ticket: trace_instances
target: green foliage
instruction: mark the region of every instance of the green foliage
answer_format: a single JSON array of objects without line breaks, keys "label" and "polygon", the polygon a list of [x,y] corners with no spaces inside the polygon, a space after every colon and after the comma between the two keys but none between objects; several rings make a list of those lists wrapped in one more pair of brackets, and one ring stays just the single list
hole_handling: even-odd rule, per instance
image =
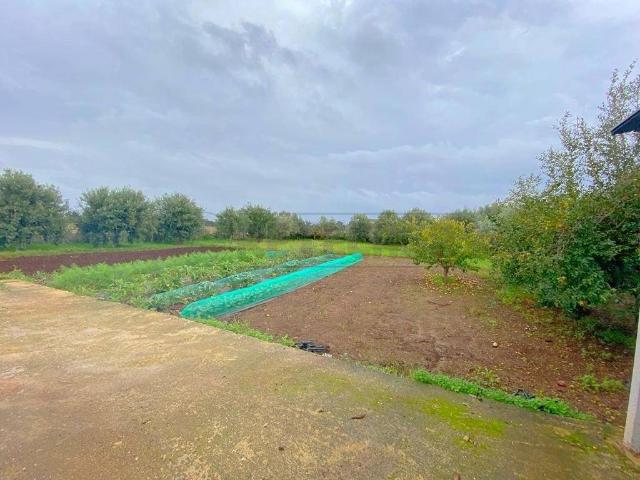
[{"label": "green foliage", "polygon": [[110,244],[117,245],[124,240],[131,242],[151,239],[155,229],[154,218],[150,203],[145,198],[143,193],[129,188],[111,189],[107,187],[102,187],[82,193],[81,198],[82,212],[80,218],[80,230],[85,240],[93,244]]},{"label": "green foliage", "polygon": [[[357,251],[369,256],[408,257],[408,252],[406,247],[398,245],[379,245],[368,243],[337,240],[314,240],[310,239],[280,240],[264,240],[258,241],[249,239],[237,240],[214,238],[208,238],[185,242],[182,246],[205,247],[218,247],[248,249],[273,250],[282,251],[308,249],[308,256],[312,256],[315,252],[342,254],[347,254]],[[26,255],[40,255],[91,252],[133,251],[140,250],[172,248],[173,244],[146,242],[123,244],[117,246],[107,245],[97,247],[85,242],[55,245],[49,244],[35,243],[21,251],[8,250],[0,251],[0,258],[9,258]]]},{"label": "green foliage", "polygon": [[372,223],[368,216],[364,214],[354,214],[352,217],[348,225],[348,238],[353,241],[360,242],[368,242],[371,240],[372,228]]},{"label": "green foliage", "polygon": [[408,223],[399,218],[399,216],[394,212],[390,210],[387,210],[380,213],[373,226],[373,242],[380,244],[408,244],[410,228]]},{"label": "green foliage", "polygon": [[204,222],[202,209],[196,205],[194,201],[190,199],[185,195],[176,193],[171,195],[165,195],[154,201],[153,207],[155,216],[156,229],[156,238],[161,241],[181,243],[195,238],[201,234]]},{"label": "green foliage", "polygon": [[[165,309],[173,305],[190,303],[200,299],[220,294],[229,290],[243,288],[261,282],[279,275],[283,275],[307,267],[325,262],[334,258],[334,255],[323,255],[285,261],[272,267],[253,269],[229,276],[213,281],[209,280],[191,284],[154,295],[149,300],[149,307],[156,309]],[[270,257],[274,257],[273,252],[266,252]]]},{"label": "green foliage", "polygon": [[241,223],[238,211],[232,207],[228,207],[217,214],[215,223],[217,236],[228,239],[236,239],[241,238],[244,232]]},{"label": "green foliage", "polygon": [[[13,270],[10,272],[0,272],[0,280],[22,280],[27,281],[32,280],[29,276],[25,275],[22,271],[18,270]],[[2,287],[2,284],[0,284],[0,287]]]},{"label": "green foliage", "polygon": [[582,339],[586,334],[597,338],[604,343],[623,346],[631,350],[635,347],[636,336],[626,332],[618,328],[602,324],[599,320],[591,316],[587,316],[576,319],[576,329],[575,336]]},{"label": "green foliage", "polygon": [[463,224],[467,230],[476,230],[477,216],[474,210],[463,208],[464,209],[459,209],[444,215],[444,218],[455,220]]},{"label": "green foliage", "polygon": [[495,244],[497,262],[506,280],[511,283],[526,286],[542,304],[557,307],[580,316],[620,295],[631,294],[638,300],[640,293],[640,170],[640,135],[634,134],[624,137],[612,137],[609,130],[620,120],[637,109],[640,101],[640,75],[632,78],[630,69],[621,76],[616,72],[595,124],[591,125],[581,118],[572,121],[567,114],[558,126],[561,148],[550,149],[541,156],[543,176],[520,179],[496,220]]},{"label": "green foliage", "polygon": [[275,215],[274,236],[277,239],[293,239],[302,238],[308,235],[309,225],[297,214],[286,212],[281,212]]},{"label": "green foliage", "polygon": [[389,210],[382,212],[374,222],[363,214],[355,214],[347,225],[337,220],[322,215],[316,223],[307,222],[295,213],[281,212],[276,214],[262,207],[250,205],[239,210],[229,207],[220,212],[216,218],[216,237],[228,239],[243,239],[249,237],[259,239],[299,239],[303,238],[345,240],[360,242],[371,242],[387,245],[404,245],[408,244],[410,233],[434,220],[432,216],[424,210],[414,209],[408,212],[401,218],[394,212]]},{"label": "green foliage", "polygon": [[635,348],[636,336],[627,333],[618,329],[614,328],[606,328],[595,332],[595,336],[601,340],[605,343],[616,345],[621,345],[631,350]]},{"label": "green foliage", "polygon": [[490,369],[483,367],[478,366],[474,371],[474,378],[477,383],[483,387],[496,388],[500,385],[501,381],[500,377],[494,372]]},{"label": "green foliage", "polygon": [[342,222],[323,216],[321,216],[317,224],[311,226],[310,229],[312,235],[314,239],[346,239],[346,227]]},{"label": "green foliage", "polygon": [[257,205],[247,205],[240,210],[239,213],[240,217],[244,222],[248,236],[255,239],[273,238],[275,235],[275,230],[276,222],[274,213],[268,209]]},{"label": "green foliage", "polygon": [[623,383],[617,379],[603,378],[602,380],[598,380],[593,374],[586,374],[578,377],[578,381],[582,390],[598,393],[601,392],[614,392],[623,390],[625,388]]},{"label": "green foliage", "polygon": [[419,369],[412,373],[412,378],[417,381],[422,383],[439,386],[442,388],[456,392],[468,394],[489,399],[500,402],[514,405],[532,410],[541,411],[562,416],[583,419],[590,418],[585,414],[580,412],[572,408],[560,399],[544,397],[527,398],[509,393],[493,388],[485,387],[473,382],[464,379],[452,377],[442,374],[434,373]]},{"label": "green foliage", "polygon": [[504,204],[501,202],[494,202],[494,203],[481,207],[475,211],[475,228],[480,234],[487,235],[495,234],[496,228],[496,223],[504,208]]},{"label": "green foliage", "polygon": [[[216,227],[218,236],[223,238],[236,239],[248,237],[256,239],[276,238],[277,234],[276,228],[278,224],[275,214],[268,209],[257,205],[250,205],[250,204],[237,211],[233,207],[228,207],[216,216]],[[281,214],[280,227],[286,222],[286,228],[291,230],[291,235],[298,235],[300,226],[297,218],[289,217],[287,219],[285,214]]]},{"label": "green foliage", "polygon": [[295,346],[295,340],[286,335],[279,337],[273,335],[253,328],[249,325],[245,323],[235,322],[227,322],[216,319],[197,319],[193,321],[242,335],[249,336],[260,340],[274,343],[278,343],[290,347]]},{"label": "green foliage", "polygon": [[68,208],[57,189],[52,186],[43,185],[36,183],[32,176],[18,171],[10,170],[5,170],[0,176],[0,248],[13,247],[24,247],[30,244],[35,240],[57,242],[61,240],[64,233]]},{"label": "green foliage", "polygon": [[[47,285],[81,294],[122,302],[144,307],[148,306],[148,299],[151,295],[205,280],[213,280],[262,266],[271,266],[286,260],[289,256],[270,257],[264,250],[237,250],[239,251],[195,253],[158,260],[140,261],[110,265],[101,264],[84,267],[69,267],[53,273],[46,282]],[[294,258],[298,253],[292,252],[289,257]]]},{"label": "green foliage", "polygon": [[407,225],[410,232],[417,230],[429,223],[433,221],[433,216],[426,211],[418,208],[415,208],[408,211],[403,215],[402,219]]},{"label": "green foliage", "polygon": [[471,260],[481,255],[481,240],[474,231],[468,231],[463,223],[454,220],[443,218],[430,223],[412,235],[409,245],[410,254],[416,264],[424,264],[428,267],[436,265],[443,267],[445,280],[451,268],[468,269],[475,269],[475,265]]}]

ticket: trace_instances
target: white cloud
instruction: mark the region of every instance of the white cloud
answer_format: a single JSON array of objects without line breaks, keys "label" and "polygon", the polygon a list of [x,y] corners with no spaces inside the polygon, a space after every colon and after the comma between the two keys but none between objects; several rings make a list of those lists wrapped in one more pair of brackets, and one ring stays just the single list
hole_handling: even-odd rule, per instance
[{"label": "white cloud", "polygon": [[73,145],[32,138],[20,137],[0,137],[0,147],[23,147],[35,149],[56,151],[61,152],[66,152],[70,153],[77,152],[78,148]]}]

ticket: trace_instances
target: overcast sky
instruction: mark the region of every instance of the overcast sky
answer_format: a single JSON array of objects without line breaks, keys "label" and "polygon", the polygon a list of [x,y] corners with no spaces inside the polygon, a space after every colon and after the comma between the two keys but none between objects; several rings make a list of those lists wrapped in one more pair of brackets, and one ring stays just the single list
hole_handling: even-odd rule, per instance
[{"label": "overcast sky", "polygon": [[416,206],[435,212],[482,205],[506,194],[516,176],[537,170],[537,155],[555,141],[554,124],[565,110],[591,118],[603,98],[612,70],[628,66],[640,53],[640,0],[567,2],[535,0],[467,1],[390,0],[386,1],[237,1],[4,1],[0,5],[0,168],[16,168],[31,173],[39,181],[57,185],[74,206],[83,190],[103,185],[130,185],[152,196],[175,191],[187,193],[210,212],[250,202],[298,212],[373,212],[388,208],[403,211]]}]

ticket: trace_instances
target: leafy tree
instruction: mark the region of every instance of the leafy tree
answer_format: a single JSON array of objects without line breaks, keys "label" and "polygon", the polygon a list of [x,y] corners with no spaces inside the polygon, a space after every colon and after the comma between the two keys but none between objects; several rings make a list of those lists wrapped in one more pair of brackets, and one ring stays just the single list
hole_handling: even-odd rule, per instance
[{"label": "leafy tree", "polygon": [[177,193],[170,195],[165,195],[154,202],[154,211],[156,218],[157,230],[156,235],[159,240],[170,242],[181,242],[191,239],[196,238],[202,231],[204,223],[203,212],[201,208],[197,206],[195,202],[182,194]]},{"label": "leafy tree", "polygon": [[308,227],[307,223],[297,214],[283,211],[275,215],[274,237],[278,239],[290,239],[303,238],[306,234]]},{"label": "leafy tree", "polygon": [[126,187],[112,190],[107,187],[101,187],[83,193],[81,197],[82,212],[80,218],[80,230],[85,239],[95,244],[111,243],[117,245],[124,239],[130,242],[150,239],[153,235],[155,228],[151,207],[145,198],[143,193]]},{"label": "leafy tree", "polygon": [[215,226],[216,224],[216,234],[223,238],[241,238],[244,233],[241,224],[240,216],[237,210],[232,207],[227,207],[216,215]]},{"label": "leafy tree", "polygon": [[11,170],[5,170],[0,176],[0,247],[15,246],[19,247],[28,245],[35,239],[40,239],[46,242],[52,241],[56,242],[60,241],[64,233],[68,209],[59,192],[55,187],[36,183],[32,176],[19,171]]},{"label": "leafy tree", "polygon": [[313,238],[321,239],[336,238],[344,235],[345,227],[343,223],[334,219],[321,216],[318,222],[312,226],[312,234]]},{"label": "leafy tree", "polygon": [[348,236],[351,241],[366,242],[371,240],[372,226],[372,221],[364,214],[354,214],[352,217],[348,225]]},{"label": "leafy tree", "polygon": [[477,220],[477,216],[476,212],[470,209],[464,208],[463,209],[459,209],[446,214],[444,217],[458,221],[464,224],[467,230],[471,230],[476,229]]},{"label": "leafy tree", "polygon": [[405,243],[408,239],[408,227],[406,223],[402,221],[394,211],[387,210],[380,213],[373,226],[373,242],[381,244],[400,244]]},{"label": "leafy tree", "polygon": [[433,221],[433,216],[428,212],[424,210],[417,208],[413,208],[405,213],[402,218],[406,225],[408,230],[409,234],[419,229],[429,223]]},{"label": "leafy tree", "polygon": [[131,243],[135,241],[148,240],[152,239],[156,229],[155,220],[153,213],[152,206],[146,199],[143,193],[127,187],[112,190],[111,199],[111,207],[117,218],[122,224],[127,241]]},{"label": "leafy tree", "polygon": [[498,201],[479,208],[476,212],[476,228],[479,233],[489,235],[495,234],[497,221],[504,208],[504,204]]},{"label": "leafy tree", "polygon": [[428,224],[412,235],[409,245],[411,257],[416,264],[425,264],[428,268],[437,265],[442,266],[445,281],[448,277],[450,269],[457,268],[464,270],[474,268],[470,261],[481,252],[481,243],[477,234],[466,229],[463,223],[453,219],[442,218]]},{"label": "leafy tree", "polygon": [[246,222],[246,230],[248,235],[253,238],[257,239],[272,238],[275,233],[276,219],[274,213],[263,207],[255,205],[247,205],[239,211],[241,222]]},{"label": "leafy tree", "polygon": [[637,305],[640,290],[640,135],[634,134],[621,137],[611,137],[610,129],[640,106],[640,76],[632,76],[633,66],[622,74],[614,72],[610,86],[594,125],[581,118],[573,120],[567,113],[558,124],[560,147],[547,150],[540,157],[542,175],[519,179],[496,222],[496,259],[507,281],[527,286],[543,304],[560,307],[575,314],[584,314],[591,308],[627,294],[635,296]]}]

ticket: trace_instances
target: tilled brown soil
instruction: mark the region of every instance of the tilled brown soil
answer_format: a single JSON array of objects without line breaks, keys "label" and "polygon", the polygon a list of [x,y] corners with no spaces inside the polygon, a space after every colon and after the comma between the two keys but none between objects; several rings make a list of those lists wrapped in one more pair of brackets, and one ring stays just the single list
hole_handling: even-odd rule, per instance
[{"label": "tilled brown soil", "polygon": [[48,255],[27,256],[4,259],[0,259],[0,273],[10,272],[14,270],[19,270],[28,275],[38,272],[52,272],[63,266],[86,266],[100,263],[111,264],[143,260],[162,259],[170,256],[183,255],[187,253],[230,250],[226,247],[175,247],[173,248],[133,251],[96,252]]},{"label": "tilled brown soil", "polygon": [[445,292],[425,282],[425,270],[405,259],[369,257],[361,264],[294,292],[235,315],[229,319],[248,323],[256,328],[280,335],[287,334],[298,340],[311,340],[329,345],[332,354],[368,363],[406,368],[418,367],[487,382],[513,392],[522,389],[528,392],[562,398],[577,408],[616,423],[622,423],[628,395],[627,390],[609,393],[583,391],[577,378],[591,371],[597,378],[615,378],[627,383],[631,373],[632,357],[630,352],[597,344],[591,340],[579,340],[567,332],[567,320],[550,312],[531,307],[510,307],[499,302],[488,282],[473,276],[467,276],[467,286]]}]

